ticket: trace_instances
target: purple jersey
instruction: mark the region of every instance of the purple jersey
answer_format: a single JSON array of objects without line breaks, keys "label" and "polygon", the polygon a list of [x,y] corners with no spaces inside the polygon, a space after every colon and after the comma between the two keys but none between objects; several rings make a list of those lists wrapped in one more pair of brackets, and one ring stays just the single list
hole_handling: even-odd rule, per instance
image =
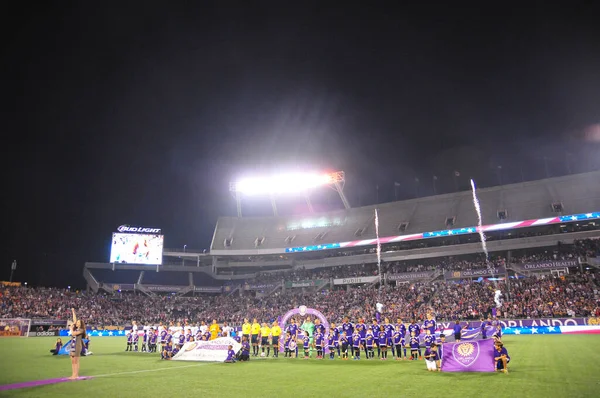
[{"label": "purple jersey", "polygon": [[392,336],[395,328],[394,327],[392,324],[386,324],[385,323],[384,328],[386,335],[386,336],[389,340]]},{"label": "purple jersey", "polygon": [[128,343],[132,343],[133,339],[133,333],[130,333],[127,337],[127,341]]},{"label": "purple jersey", "polygon": [[183,345],[185,342],[185,336],[184,334],[180,334],[178,341],[179,346],[180,345]]},{"label": "purple jersey", "polygon": [[359,332],[357,331],[355,331],[352,337],[353,345],[355,347],[359,347],[361,342],[361,337]]},{"label": "purple jersey", "polygon": [[364,340],[366,335],[367,328],[365,324],[363,323],[359,323],[355,325],[355,331],[357,331],[359,333],[360,337],[360,339]]},{"label": "purple jersey", "polygon": [[380,326],[380,325],[375,322],[371,326],[372,329],[374,334],[375,339],[377,342],[379,338]]},{"label": "purple jersey", "polygon": [[179,348],[175,347],[172,350],[172,356],[174,356],[179,352]]},{"label": "purple jersey", "polygon": [[436,351],[435,351],[428,347],[429,348],[426,348],[424,356],[426,360],[432,361],[436,361],[440,359],[439,355],[436,349]]},{"label": "purple jersey", "polygon": [[367,347],[372,348],[374,344],[374,340],[375,341],[373,333],[369,331],[366,335],[365,338],[365,342],[367,346]]},{"label": "purple jersey", "polygon": [[310,339],[308,335],[305,335],[303,339],[303,345],[305,350],[307,350],[309,349],[309,345]]},{"label": "purple jersey", "polygon": [[400,345],[401,343],[402,336],[400,332],[401,331],[395,330],[392,336],[392,340],[394,345]]},{"label": "purple jersey", "polygon": [[289,344],[291,340],[291,336],[286,335],[284,342],[284,347],[287,348],[289,347]]},{"label": "purple jersey", "polygon": [[342,329],[346,334],[346,336],[347,338],[352,335],[354,331],[354,327],[352,323],[348,322],[342,324]]},{"label": "purple jersey", "polygon": [[429,334],[424,336],[424,341],[425,347],[429,348],[433,342],[435,342],[436,339],[434,335],[431,335]]},{"label": "purple jersey", "polygon": [[295,336],[297,334],[298,330],[298,326],[295,324],[290,324],[287,329],[287,331],[289,331],[292,336]]},{"label": "purple jersey", "polygon": [[413,332],[417,338],[420,334],[421,332],[421,329],[419,325],[415,323],[413,325],[412,322],[408,327],[408,331],[410,336]]},{"label": "purple jersey", "polygon": [[136,331],[136,333],[134,333],[134,342],[137,344],[139,340],[139,335]]},{"label": "purple jersey", "polygon": [[423,324],[423,329],[425,330],[429,330],[432,335],[436,334],[435,333],[436,327],[436,321],[432,319],[430,320],[425,320]]},{"label": "purple jersey", "polygon": [[379,332],[379,341],[378,341],[380,346],[387,346],[388,344],[388,339],[385,330]]},{"label": "purple jersey", "polygon": [[156,344],[157,340],[157,335],[155,333],[151,333],[150,338],[150,343],[152,344]]},{"label": "purple jersey", "polygon": [[242,353],[245,355],[249,355],[250,349],[250,343],[249,345],[248,341],[243,341],[242,344]]},{"label": "purple jersey", "polygon": [[394,329],[400,331],[401,335],[404,337],[406,334],[406,326],[403,324],[397,324]]},{"label": "purple jersey", "polygon": [[229,349],[231,350],[228,350],[227,357],[225,361],[232,361],[235,357],[235,353],[233,349]]},{"label": "purple jersey", "polygon": [[314,335],[315,345],[315,346],[322,347],[323,345],[324,340],[324,336],[323,333],[319,332],[318,332]]},{"label": "purple jersey", "polygon": [[335,347],[338,345],[338,341],[335,335],[334,334],[330,334],[328,337],[328,346],[331,348]]},{"label": "purple jersey", "polygon": [[314,325],[314,332],[312,333],[316,333],[318,332],[324,334],[325,334],[326,329],[325,328],[322,324],[317,324],[319,325]]},{"label": "purple jersey", "polygon": [[410,340],[410,346],[411,350],[419,349],[419,341],[418,337],[411,337]]},{"label": "purple jersey", "polygon": [[161,343],[165,343],[166,341],[167,334],[168,334],[166,330],[164,330],[160,332],[160,337]]}]

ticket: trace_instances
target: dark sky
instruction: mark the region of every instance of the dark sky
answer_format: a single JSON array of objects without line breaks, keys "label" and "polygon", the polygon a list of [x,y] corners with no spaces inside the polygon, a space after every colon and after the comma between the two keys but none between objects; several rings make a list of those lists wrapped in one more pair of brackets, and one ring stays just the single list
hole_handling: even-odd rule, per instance
[{"label": "dark sky", "polygon": [[[598,144],[582,139],[600,120],[600,9],[569,2],[561,8],[543,3],[515,8],[499,3],[437,5],[433,2],[407,8],[347,5],[325,6],[324,2],[262,3],[248,7],[247,2],[217,1],[189,7],[193,2],[148,2],[94,7],[88,2],[5,10],[3,28],[2,91],[4,95],[4,219],[0,279],[8,279],[12,259],[20,261],[15,280],[54,285],[78,284],[84,261],[108,261],[110,234],[123,223],[163,227],[167,247],[208,248],[218,215],[234,215],[235,205],[228,192],[228,182],[241,174],[293,169],[344,170],[347,174],[347,193],[353,205],[374,203],[377,199],[375,186],[380,185],[379,201],[394,200],[394,182],[399,182],[398,198],[432,194],[432,175],[438,176],[438,193],[454,190],[453,170],[461,171],[461,189],[472,176],[483,186],[582,171],[600,166]],[[341,207],[332,195],[320,194],[315,198],[319,209]],[[269,206],[248,203],[245,214],[258,214]]]}]

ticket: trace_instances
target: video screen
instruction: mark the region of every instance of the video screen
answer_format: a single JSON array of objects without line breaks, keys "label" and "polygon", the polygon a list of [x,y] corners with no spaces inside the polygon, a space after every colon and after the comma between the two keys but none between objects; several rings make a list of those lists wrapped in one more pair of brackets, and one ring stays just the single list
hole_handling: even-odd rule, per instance
[{"label": "video screen", "polygon": [[120,233],[114,233],[113,235],[110,258],[110,263],[144,264],[153,265],[162,264],[163,248],[164,235],[144,234]]}]

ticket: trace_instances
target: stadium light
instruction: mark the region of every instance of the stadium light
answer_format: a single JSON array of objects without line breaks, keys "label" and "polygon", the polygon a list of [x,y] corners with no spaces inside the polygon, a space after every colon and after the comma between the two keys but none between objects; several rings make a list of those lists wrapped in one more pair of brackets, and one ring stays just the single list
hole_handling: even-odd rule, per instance
[{"label": "stadium light", "polygon": [[282,174],[259,178],[248,178],[239,180],[230,184],[230,191],[243,194],[248,196],[273,195],[299,194],[321,186],[334,184],[343,181],[343,172],[336,172],[332,173],[296,173]]},{"label": "stadium light", "polygon": [[343,191],[345,180],[345,174],[342,170],[328,173],[322,172],[300,172],[284,174],[277,174],[261,178],[257,177],[241,179],[230,183],[230,192],[234,194],[236,201],[238,217],[242,217],[241,200],[241,196],[266,196],[270,197],[274,216],[278,216],[276,202],[276,198],[280,196],[295,195],[304,195],[310,213],[314,212],[310,199],[310,194],[311,190],[324,186],[329,186],[335,189],[338,193],[346,209],[350,209],[350,205]]}]

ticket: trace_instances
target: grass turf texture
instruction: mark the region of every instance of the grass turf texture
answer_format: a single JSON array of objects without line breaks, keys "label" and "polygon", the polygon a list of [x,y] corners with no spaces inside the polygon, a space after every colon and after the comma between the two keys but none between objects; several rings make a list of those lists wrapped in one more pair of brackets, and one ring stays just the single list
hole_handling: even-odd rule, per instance
[{"label": "grass turf texture", "polygon": [[[600,335],[538,336],[505,336],[505,343],[511,356],[510,374],[492,373],[431,373],[426,371],[424,361],[357,361],[284,359],[253,359],[248,363],[225,364],[158,360],[158,354],[124,352],[125,339],[109,337],[92,339],[93,356],[81,358],[81,376],[101,376],[88,380],[0,392],[0,397],[56,397],[77,394],[93,397],[129,397],[192,394],[204,397],[251,396],[337,397],[348,396],[388,397],[393,395],[407,397],[480,397],[495,396],[544,397],[598,397],[600,389]],[[70,376],[70,359],[65,356],[51,356],[48,351],[54,343],[54,338],[0,338],[0,350],[3,358],[0,370],[0,385],[36,380]]]}]

